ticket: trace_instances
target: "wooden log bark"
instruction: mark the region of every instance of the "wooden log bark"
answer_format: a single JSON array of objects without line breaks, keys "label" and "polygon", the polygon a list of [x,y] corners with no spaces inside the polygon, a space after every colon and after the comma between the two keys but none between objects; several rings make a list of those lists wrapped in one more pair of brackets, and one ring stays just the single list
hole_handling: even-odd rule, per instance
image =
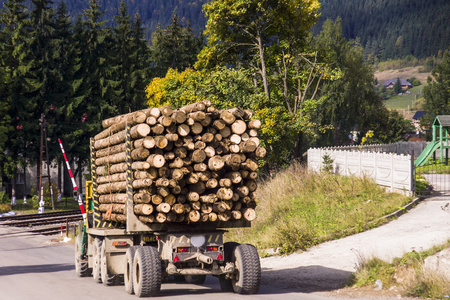
[{"label": "wooden log bark", "polygon": [[134,147],[137,148],[143,147],[147,149],[152,149],[155,147],[156,143],[153,137],[149,136],[146,136],[146,137],[134,141]]},{"label": "wooden log bark", "polygon": [[146,161],[150,164],[150,167],[159,168],[163,167],[165,163],[165,160],[163,155],[157,154],[150,154]]},{"label": "wooden log bark", "polygon": [[171,206],[167,203],[163,202],[161,203],[157,206],[156,207],[156,211],[162,213],[167,213],[171,210]]},{"label": "wooden log bark", "polygon": [[162,213],[158,213],[155,218],[156,222],[160,223],[164,223],[166,220],[167,219],[166,214]]},{"label": "wooden log bark", "polygon": [[123,204],[126,203],[127,199],[127,194],[125,193],[120,193],[118,194],[114,194],[100,195],[99,198],[99,202],[102,204],[115,203],[119,203]]},{"label": "wooden log bark", "polygon": [[106,221],[117,222],[122,223],[126,223],[126,216],[122,214],[118,214],[110,213],[112,214],[104,213],[102,215],[102,219]]},{"label": "wooden log bark", "polygon": [[[109,137],[95,141],[94,144],[94,148],[98,150],[104,148],[122,143],[126,140],[126,130],[124,130],[117,133],[116,133]],[[133,139],[137,139],[142,138],[146,136],[150,133],[150,128],[148,124],[139,124],[131,128],[130,132],[131,136]]]},{"label": "wooden log bark", "polygon": [[151,202],[151,195],[148,193],[137,193],[133,195],[133,202],[136,204],[147,204]]},{"label": "wooden log bark", "polygon": [[231,131],[235,134],[241,135],[242,134],[246,131],[247,127],[246,122],[242,120],[237,120],[231,124]]},{"label": "wooden log bark", "polygon": [[120,214],[125,214],[126,212],[126,205],[124,204],[118,204],[115,203],[111,204],[100,204],[99,207],[99,211],[102,212],[107,212],[109,211],[113,213]]},{"label": "wooden log bark", "polygon": [[138,216],[139,220],[145,223],[154,223],[155,221],[155,216],[151,215],[147,216]]},{"label": "wooden log bark", "polygon": [[127,123],[132,125],[145,122],[146,116],[144,112],[140,111],[138,111],[131,113],[117,116],[112,118],[106,119],[102,121],[102,127],[107,129],[98,134],[94,138],[94,140],[98,140],[124,129]]},{"label": "wooden log bark", "polygon": [[127,179],[127,174],[126,172],[124,173],[119,173],[113,174],[109,176],[100,176],[97,178],[97,182],[98,184],[102,184],[112,182],[126,181]]},{"label": "wooden log bark", "polygon": [[126,191],[126,182],[116,182],[112,183],[107,183],[98,185],[97,190],[99,194],[105,194],[110,193],[121,192]]},{"label": "wooden log bark", "polygon": [[217,156],[211,157],[208,161],[208,168],[213,171],[217,171],[221,170],[224,166],[225,163],[224,162],[221,156]]},{"label": "wooden log bark", "polygon": [[135,204],[133,210],[134,208],[134,213],[137,215],[144,215],[148,216],[148,215],[152,214],[153,210],[153,206],[149,204]]},{"label": "wooden log bark", "polygon": [[95,156],[97,159],[102,157],[112,155],[118,153],[125,152],[126,150],[126,145],[124,142],[123,144],[119,144],[114,146],[102,149],[95,152]]},{"label": "wooden log bark", "polygon": [[200,212],[196,210],[193,210],[189,212],[188,220],[191,222],[198,222],[200,220],[201,216]]},{"label": "wooden log bark", "polygon": [[137,189],[149,187],[153,184],[153,182],[152,180],[148,178],[149,179],[144,179],[134,180],[132,183],[132,187],[135,189]]},{"label": "wooden log bark", "polygon": [[242,216],[245,220],[249,221],[253,221],[256,217],[256,213],[254,209],[250,208],[247,208],[242,211]]}]

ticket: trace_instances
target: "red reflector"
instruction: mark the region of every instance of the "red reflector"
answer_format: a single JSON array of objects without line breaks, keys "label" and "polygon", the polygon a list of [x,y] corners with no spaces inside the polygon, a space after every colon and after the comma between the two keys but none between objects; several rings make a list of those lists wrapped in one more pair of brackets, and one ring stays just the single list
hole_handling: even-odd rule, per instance
[{"label": "red reflector", "polygon": [[180,260],[176,254],[173,260],[173,262],[177,262],[180,261]]},{"label": "red reflector", "polygon": [[216,246],[208,246],[207,249],[207,251],[218,251],[218,247]]},{"label": "red reflector", "polygon": [[224,259],[222,255],[219,253],[217,257],[217,260],[223,260]]},{"label": "red reflector", "polygon": [[115,241],[111,244],[114,246],[126,246],[128,245],[126,241]]},{"label": "red reflector", "polygon": [[158,237],[155,238],[158,240],[158,241],[162,239],[158,236]]},{"label": "red reflector", "polygon": [[177,253],[189,252],[189,248],[185,247],[178,247],[177,249]]}]

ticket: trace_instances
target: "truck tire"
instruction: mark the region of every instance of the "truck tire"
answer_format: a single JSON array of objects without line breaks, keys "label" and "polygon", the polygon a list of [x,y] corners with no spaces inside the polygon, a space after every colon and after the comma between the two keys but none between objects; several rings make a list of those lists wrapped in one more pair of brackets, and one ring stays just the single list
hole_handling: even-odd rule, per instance
[{"label": "truck tire", "polygon": [[[239,243],[233,242],[226,242],[228,243],[224,243],[224,261],[227,262],[233,262],[234,252],[237,246],[239,246]],[[231,279],[226,279],[224,274],[223,276],[219,276],[219,280],[220,286],[222,291],[227,292],[233,292],[233,288]]]},{"label": "truck tire", "polygon": [[236,274],[231,280],[232,286],[235,293],[242,294],[255,294],[259,291],[261,276],[261,269],[260,264],[259,255],[255,247],[251,245],[245,244],[236,247],[234,253],[234,258],[236,270]]},{"label": "truck tire", "polygon": [[134,294],[133,279],[134,281],[133,270],[133,262],[136,250],[137,250],[138,246],[133,246],[127,249],[125,263],[126,263],[124,275],[124,280],[125,290],[126,290],[128,294]]},{"label": "truck tire", "polygon": [[102,241],[99,237],[95,237],[94,241],[94,245],[93,258],[94,259],[93,264],[93,268],[92,272],[94,281],[98,283],[102,283],[101,274],[101,255]]},{"label": "truck tire", "polygon": [[82,260],[81,256],[82,248],[82,240],[83,236],[80,232],[80,234],[78,234],[75,240],[75,267],[77,276],[82,277],[86,277],[91,276],[92,272],[92,269],[88,267],[88,262],[83,260]]},{"label": "truck tire", "polygon": [[195,284],[200,285],[204,283],[206,279],[206,275],[185,275],[184,277],[186,282],[191,284]]},{"label": "truck tire", "polygon": [[133,285],[136,296],[141,297],[158,296],[161,286],[162,277],[161,266],[161,259],[158,251],[155,247],[149,246],[141,246],[136,250],[133,262]]},{"label": "truck tire", "polygon": [[112,275],[108,274],[107,258],[106,251],[106,240],[102,240],[101,253],[101,263],[100,274],[103,285],[108,286],[116,285],[119,280],[119,275]]}]

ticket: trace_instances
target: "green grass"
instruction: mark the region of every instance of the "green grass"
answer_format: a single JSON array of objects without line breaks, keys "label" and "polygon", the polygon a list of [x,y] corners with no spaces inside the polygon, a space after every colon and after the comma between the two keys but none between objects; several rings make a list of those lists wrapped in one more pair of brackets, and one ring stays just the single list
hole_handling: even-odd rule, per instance
[{"label": "green grass", "polygon": [[298,250],[304,250],[316,244],[366,230],[368,223],[374,221],[370,226],[376,226],[384,222],[378,218],[395,211],[409,202],[411,198],[395,193],[387,193],[372,180],[365,178],[338,176],[326,173],[318,174],[310,173],[298,164],[294,164],[287,170],[277,173],[274,178],[260,183],[257,192],[258,205],[256,209],[257,217],[252,223],[252,227],[230,230],[226,239],[253,244],[259,249],[279,247],[282,253],[291,253]]},{"label": "green grass", "polygon": [[408,90],[411,94],[407,94],[399,95],[393,97],[385,101],[385,104],[387,108],[392,109],[408,109],[408,107],[411,111],[414,101],[422,97],[423,87],[426,86],[422,84],[422,85],[414,87]]},{"label": "green grass", "polygon": [[392,263],[388,263],[377,258],[374,258],[366,260],[362,259],[358,268],[358,270],[350,281],[348,285],[352,285],[357,287],[372,286],[378,278],[383,282],[383,289],[387,290],[395,286],[400,287],[404,296],[409,296],[425,298],[439,299],[446,295],[450,294],[450,283],[441,277],[434,273],[424,272],[423,266],[425,258],[435,254],[444,249],[450,247],[450,240],[445,244],[437,246],[425,251],[419,252],[412,252],[406,253],[403,257],[394,259]]},{"label": "green grass", "polygon": [[[55,210],[52,210],[51,199],[44,198],[46,205],[44,205],[45,212],[55,212],[62,211],[79,209],[78,201],[74,201],[73,197],[63,197],[61,202],[57,202],[56,196],[54,202],[55,206]],[[27,204],[23,204],[19,199],[18,204],[11,207],[12,211],[24,213],[38,213],[39,203],[34,199],[27,199]]]}]

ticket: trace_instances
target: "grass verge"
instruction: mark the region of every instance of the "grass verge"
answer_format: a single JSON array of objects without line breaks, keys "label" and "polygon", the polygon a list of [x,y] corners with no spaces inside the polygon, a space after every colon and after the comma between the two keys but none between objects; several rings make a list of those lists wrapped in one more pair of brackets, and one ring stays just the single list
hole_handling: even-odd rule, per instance
[{"label": "grass verge", "polygon": [[397,210],[409,202],[411,198],[400,194],[387,192],[376,184],[373,180],[366,178],[339,176],[327,173],[309,173],[302,165],[294,164],[288,169],[277,173],[273,178],[260,182],[257,192],[258,205],[256,209],[257,219],[253,221],[251,228],[240,228],[231,230],[226,234],[227,239],[255,245],[258,249],[271,248],[279,248],[281,253],[285,254],[306,249],[317,244],[366,230],[368,222],[373,222],[369,227],[375,227],[386,221],[379,218]]},{"label": "grass verge", "polygon": [[389,289],[393,287],[400,287],[402,292],[406,296],[439,299],[450,294],[450,282],[446,280],[437,274],[428,271],[424,271],[423,265],[426,258],[437,253],[446,248],[450,247],[450,240],[442,245],[434,247],[426,251],[406,253],[403,257],[394,259],[392,263],[385,262],[377,258],[367,259],[361,259],[360,264],[357,271],[349,283],[349,285],[360,287],[374,285],[375,281],[379,279],[383,284],[383,289]]}]

